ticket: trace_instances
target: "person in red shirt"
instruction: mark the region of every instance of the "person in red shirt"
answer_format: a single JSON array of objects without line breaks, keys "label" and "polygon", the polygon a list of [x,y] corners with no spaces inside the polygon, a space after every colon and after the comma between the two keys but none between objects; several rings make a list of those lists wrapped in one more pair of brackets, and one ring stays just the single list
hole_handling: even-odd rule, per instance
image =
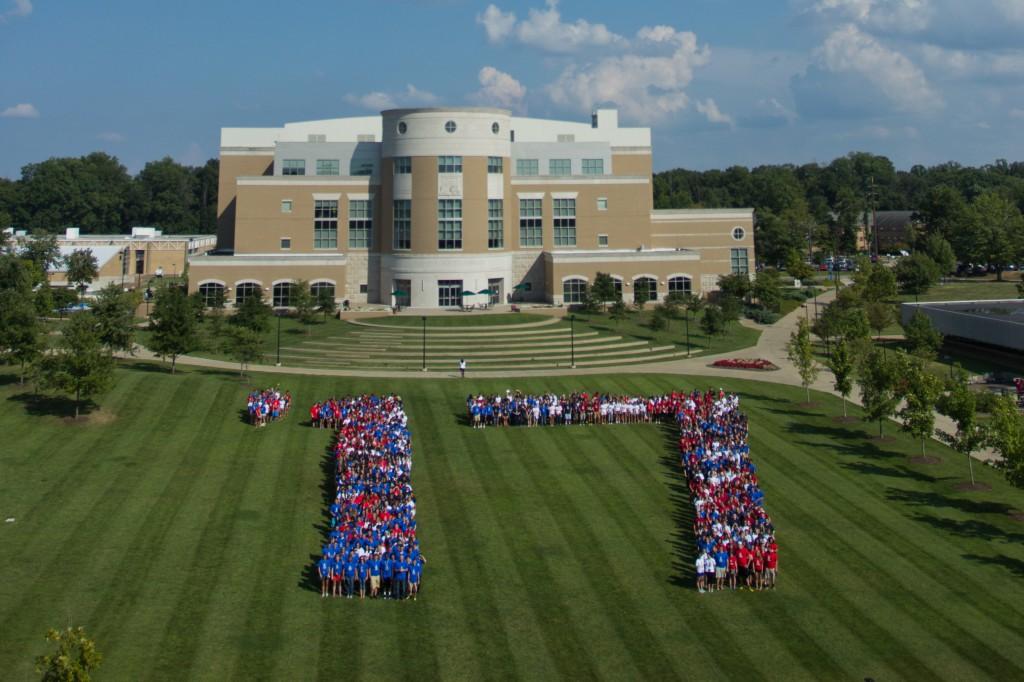
[{"label": "person in red shirt", "polygon": [[759,548],[754,553],[753,565],[754,569],[756,589],[759,591],[763,589],[764,579],[763,570],[764,572],[764,558]]},{"label": "person in red shirt", "polygon": [[730,552],[728,560],[728,569],[729,585],[732,590],[737,590],[738,561],[737,552]]},{"label": "person in red shirt", "polygon": [[777,549],[773,549],[769,548],[766,561],[766,575],[767,581],[772,590],[776,588],[776,584],[778,565],[778,554]]}]

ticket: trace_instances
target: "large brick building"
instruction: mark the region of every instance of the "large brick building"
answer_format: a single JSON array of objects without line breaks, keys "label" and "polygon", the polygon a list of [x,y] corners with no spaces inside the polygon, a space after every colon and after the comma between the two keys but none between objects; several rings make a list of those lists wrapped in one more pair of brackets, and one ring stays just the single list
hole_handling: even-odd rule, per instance
[{"label": "large brick building", "polygon": [[329,289],[338,301],[432,308],[461,305],[464,291],[491,291],[490,301],[578,302],[597,272],[610,272],[626,300],[633,301],[638,290],[659,299],[675,290],[701,294],[714,289],[720,274],[754,271],[753,210],[654,210],[652,206],[652,148],[649,128],[620,128],[616,110],[598,110],[589,124],[515,117],[506,110],[483,108],[390,109],[377,116],[290,123],[278,128],[224,128],[221,133],[218,241],[216,252],[190,258],[190,287],[212,295],[221,287],[231,303],[261,289],[275,306],[288,306],[292,284],[304,279],[316,290]]}]

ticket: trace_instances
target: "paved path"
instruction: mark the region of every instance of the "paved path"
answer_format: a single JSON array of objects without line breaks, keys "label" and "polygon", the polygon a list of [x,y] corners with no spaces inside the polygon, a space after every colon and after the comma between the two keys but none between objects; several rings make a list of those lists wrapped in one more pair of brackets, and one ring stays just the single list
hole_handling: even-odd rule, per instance
[{"label": "paved path", "polygon": [[[535,370],[470,371],[470,377],[491,378],[635,373],[654,374],[668,374],[738,378],[801,387],[801,380],[797,371],[787,358],[786,346],[801,317],[813,315],[813,298],[805,304],[807,308],[799,307],[772,325],[761,325],[744,321],[747,325],[761,330],[762,334],[754,347],[728,353],[662,362],[616,366],[587,367]],[[392,378],[459,379],[458,371],[439,371],[351,370],[260,365],[249,365],[248,371],[303,375]],[[781,369],[774,371],[763,371],[716,368],[710,366],[713,360],[732,357],[768,359]],[[178,358],[177,363],[181,365],[215,368],[236,372],[240,370],[237,363],[185,356]],[[811,389],[841,397],[832,387],[833,375],[823,367],[817,380],[811,385]],[[955,432],[955,424],[949,417],[936,413],[935,428],[948,432]],[[993,461],[999,457],[991,448],[975,453],[975,458],[984,461]],[[140,347],[133,359],[161,361],[153,353]],[[835,290],[830,288],[817,297],[818,306],[829,302],[835,298]],[[852,404],[860,405],[857,388],[848,399]]]}]

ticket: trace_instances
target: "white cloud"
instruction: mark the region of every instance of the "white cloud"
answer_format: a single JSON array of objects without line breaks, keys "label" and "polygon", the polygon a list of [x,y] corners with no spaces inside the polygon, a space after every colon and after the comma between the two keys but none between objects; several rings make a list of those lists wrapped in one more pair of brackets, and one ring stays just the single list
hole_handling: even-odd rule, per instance
[{"label": "white cloud", "polygon": [[612,46],[624,47],[629,44],[625,38],[608,30],[604,24],[592,23],[580,18],[571,23],[563,22],[558,7],[558,0],[546,0],[546,7],[542,9],[530,9],[527,18],[519,22],[513,12],[504,13],[492,3],[476,20],[484,27],[490,42],[499,42],[511,36],[521,43],[555,53],[567,53],[591,46],[605,47]]},{"label": "white cloud", "polygon": [[624,117],[636,121],[653,122],[686,108],[689,101],[684,89],[693,79],[694,69],[710,62],[710,49],[706,46],[698,46],[696,34],[665,26],[643,27],[637,34],[633,52],[624,55],[604,58],[596,62],[580,66],[573,64],[565,68],[557,80],[546,87],[548,95],[556,105],[586,113],[592,111],[597,105],[612,104],[619,108]]},{"label": "white cloud", "polygon": [[938,73],[941,77],[954,79],[967,78],[989,77],[1015,79],[1024,79],[1024,50],[1008,50],[981,52],[975,52],[957,49],[951,49],[925,44],[920,49],[923,63]]},{"label": "white cloud", "polygon": [[772,97],[764,99],[758,101],[757,105],[758,109],[764,111],[767,115],[783,119],[790,123],[794,121],[797,117],[795,113],[786,107],[775,98]]},{"label": "white cloud", "polygon": [[815,52],[817,65],[823,69],[834,74],[850,74],[860,77],[877,87],[881,92],[897,109],[905,111],[926,111],[943,105],[942,98],[931,86],[922,71],[902,53],[887,47],[852,24],[846,24],[833,31]]},{"label": "white cloud", "polygon": [[897,32],[902,33],[923,30],[929,25],[934,11],[931,0],[818,0],[810,7],[810,11],[827,19],[837,19],[841,21],[852,21],[873,30]]},{"label": "white cloud", "polygon": [[492,42],[499,42],[511,34],[515,26],[516,20],[516,15],[512,12],[504,13],[496,6],[491,3],[482,14],[477,16],[477,22],[484,26],[488,39]]},{"label": "white cloud", "polygon": [[735,124],[732,117],[720,111],[719,107],[711,97],[703,101],[696,101],[696,107],[697,111],[706,117],[709,122],[717,124],[725,124],[731,127]]},{"label": "white cloud", "polygon": [[102,132],[97,135],[98,139],[108,142],[115,143],[123,142],[125,138],[122,134],[115,132]]},{"label": "white cloud", "polygon": [[33,104],[29,103],[20,103],[9,107],[0,112],[0,117],[5,118],[39,118],[39,112]]},{"label": "white cloud", "polygon": [[405,106],[417,106],[428,105],[437,103],[438,99],[434,94],[417,88],[409,83],[405,90],[397,93],[388,93],[381,91],[375,91],[361,95],[348,93],[344,98],[346,102],[368,110],[380,111]]},{"label": "white cloud", "polygon": [[485,66],[479,71],[478,78],[482,88],[471,97],[480,104],[496,105],[518,111],[522,111],[527,88],[509,74],[501,71],[491,66]]},{"label": "white cloud", "polygon": [[13,7],[7,11],[0,14],[0,23],[5,23],[8,19],[27,16],[32,13],[33,9],[32,0],[13,0]]}]

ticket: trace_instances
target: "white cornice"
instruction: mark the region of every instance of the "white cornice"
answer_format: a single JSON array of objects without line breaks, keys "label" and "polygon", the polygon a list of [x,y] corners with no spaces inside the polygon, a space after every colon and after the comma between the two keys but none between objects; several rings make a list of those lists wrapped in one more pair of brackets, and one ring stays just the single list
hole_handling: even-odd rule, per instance
[{"label": "white cornice", "polygon": [[643,251],[598,249],[594,250],[556,251],[546,252],[545,256],[555,264],[567,263],[614,262],[618,263],[629,262],[664,262],[697,261],[701,259],[700,254],[690,250],[664,250],[660,249]]},{"label": "white cornice", "polygon": [[343,266],[347,264],[347,255],[343,253],[337,254],[240,254],[228,256],[212,256],[206,255],[190,257],[188,261],[190,267],[214,267],[251,266],[278,266],[282,267],[305,266]]},{"label": "white cornice", "polygon": [[523,186],[536,185],[618,185],[649,184],[650,179],[644,176],[600,176],[596,177],[584,176],[513,176],[510,184]]},{"label": "white cornice", "polygon": [[370,176],[331,177],[326,176],[251,176],[247,177],[239,177],[236,181],[238,186],[320,186],[327,187],[342,186],[365,187],[377,186],[379,182],[373,181]]},{"label": "white cornice", "polygon": [[753,220],[753,209],[669,209],[667,210],[655,210],[651,212],[651,222],[713,221]]}]

